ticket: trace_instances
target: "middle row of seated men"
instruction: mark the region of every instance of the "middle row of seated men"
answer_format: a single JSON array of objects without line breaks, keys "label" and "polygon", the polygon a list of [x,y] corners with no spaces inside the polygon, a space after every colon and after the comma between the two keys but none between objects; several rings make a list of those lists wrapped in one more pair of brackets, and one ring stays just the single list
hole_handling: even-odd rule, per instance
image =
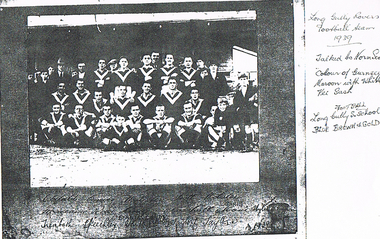
[{"label": "middle row of seated men", "polygon": [[83,105],[84,111],[93,113],[94,115],[98,117],[103,113],[101,110],[106,103],[110,104],[115,115],[119,115],[121,114],[125,116],[130,113],[130,105],[134,103],[138,104],[142,115],[149,118],[153,116],[155,111],[154,107],[160,102],[162,104],[166,107],[166,114],[169,116],[177,116],[182,110],[183,103],[188,100],[192,103],[197,112],[204,115],[208,114],[211,106],[216,104],[216,100],[205,100],[200,98],[200,93],[198,89],[194,88],[187,94],[177,89],[177,82],[175,78],[170,78],[168,82],[168,86],[166,90],[162,91],[160,95],[156,95],[151,92],[152,88],[151,83],[147,82],[143,83],[142,88],[142,92],[139,96],[130,86],[120,85],[116,86],[113,96],[109,100],[104,96],[104,92],[101,89],[91,92],[85,88],[85,84],[83,80],[77,80],[76,85],[77,89],[71,94],[67,94],[65,91],[65,83],[62,82],[58,84],[57,91],[52,93],[50,97],[47,101],[42,102],[43,106],[36,104],[30,104],[34,111],[38,111],[36,114],[49,111],[51,109],[51,105],[58,103],[62,105],[64,112],[73,112],[75,106],[79,104]]},{"label": "middle row of seated men", "polygon": [[111,150],[133,150],[141,148],[167,148],[173,141],[177,141],[181,148],[191,148],[203,146],[208,146],[211,148],[224,148],[230,144],[237,144],[241,143],[245,136],[241,130],[234,130],[237,122],[236,117],[233,112],[228,110],[228,99],[221,96],[218,100],[218,105],[211,108],[211,117],[207,117],[198,113],[193,104],[189,100],[182,104],[182,114],[176,117],[169,114],[165,105],[159,104],[154,107],[154,116],[144,117],[141,113],[141,107],[137,104],[133,103],[130,108],[130,115],[119,114],[114,114],[111,105],[106,103],[101,108],[101,115],[97,116],[92,113],[84,111],[84,106],[79,104],[74,107],[74,112],[69,114],[62,112],[62,107],[58,102],[52,106],[52,111],[45,117],[41,119],[41,127],[49,145],[68,146],[98,147]]}]

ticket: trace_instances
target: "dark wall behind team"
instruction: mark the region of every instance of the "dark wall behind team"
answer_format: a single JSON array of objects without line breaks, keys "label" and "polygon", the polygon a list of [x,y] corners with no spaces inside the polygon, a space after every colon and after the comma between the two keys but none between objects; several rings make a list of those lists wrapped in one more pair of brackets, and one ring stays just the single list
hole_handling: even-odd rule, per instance
[{"label": "dark wall behind team", "polygon": [[207,62],[220,64],[225,62],[232,56],[232,47],[236,45],[253,51],[257,51],[256,21],[248,20],[220,21],[202,21],[198,20],[178,23],[170,22],[135,24],[64,27],[39,27],[28,29],[27,45],[28,49],[28,70],[33,71],[35,67],[46,70],[49,64],[55,66],[58,58],[62,58],[71,66],[75,67],[78,61],[85,61],[90,69],[97,67],[97,60],[102,57],[108,60],[125,56],[129,59],[131,67],[141,67],[140,58],[142,54],[150,54],[153,50],[162,53],[173,53],[177,66],[184,56],[192,56],[194,61],[199,58]]}]

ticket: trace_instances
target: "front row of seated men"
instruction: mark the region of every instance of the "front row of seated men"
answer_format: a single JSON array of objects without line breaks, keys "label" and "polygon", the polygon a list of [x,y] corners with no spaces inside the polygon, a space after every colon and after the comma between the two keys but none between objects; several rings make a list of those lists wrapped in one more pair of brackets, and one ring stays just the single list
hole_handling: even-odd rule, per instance
[{"label": "front row of seated men", "polygon": [[140,106],[137,104],[132,104],[130,108],[130,115],[126,117],[122,114],[113,115],[111,107],[108,103],[102,107],[102,115],[98,117],[91,113],[85,112],[82,105],[79,104],[75,106],[73,114],[67,114],[61,111],[62,107],[59,103],[52,105],[52,111],[48,116],[41,120],[41,129],[48,145],[75,147],[96,147],[108,150],[121,150],[132,151],[137,149],[152,148],[177,148],[186,149],[193,148],[228,149],[254,149],[253,132],[240,130],[241,126],[237,120],[232,110],[229,110],[228,101],[226,97],[220,97],[218,100],[218,105],[211,108],[211,117],[205,117],[195,111],[192,103],[188,101],[183,104],[183,114],[176,118],[172,117],[166,115],[165,106],[159,103],[155,108],[155,115],[150,118],[144,118],[140,113]]}]

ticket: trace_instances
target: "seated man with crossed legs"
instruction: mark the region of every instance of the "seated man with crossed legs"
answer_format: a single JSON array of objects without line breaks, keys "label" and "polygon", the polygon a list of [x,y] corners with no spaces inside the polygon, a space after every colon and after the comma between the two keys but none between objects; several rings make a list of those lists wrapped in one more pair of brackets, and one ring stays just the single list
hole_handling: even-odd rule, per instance
[{"label": "seated man with crossed legs", "polygon": [[94,119],[93,116],[84,113],[82,105],[79,104],[74,107],[74,114],[71,115],[70,114],[66,124],[67,128],[66,129],[68,134],[65,135],[66,140],[69,144],[73,144],[76,146],[92,146],[94,142],[93,143],[94,129],[92,123]]},{"label": "seated man with crossed legs", "polygon": [[128,149],[133,150],[141,148],[145,143],[146,137],[143,138],[144,131],[146,133],[145,129],[145,125],[143,123],[144,118],[140,113],[140,109],[138,105],[139,104],[133,104],[130,109],[131,115],[128,116],[126,120],[126,124],[129,132],[127,142]]},{"label": "seated man with crossed legs", "polygon": [[128,133],[129,131],[126,125],[125,118],[123,115],[117,115],[114,123],[112,123],[110,128],[104,136],[102,140],[102,142],[104,145],[104,149],[107,150],[121,150],[126,149],[126,142],[128,137]]},{"label": "seated man with crossed legs", "polygon": [[181,148],[194,148],[198,146],[198,140],[201,134],[202,124],[202,117],[200,114],[194,113],[193,105],[190,102],[183,104],[184,112],[179,118],[176,122],[175,127],[175,132],[181,142]]},{"label": "seated man with crossed legs", "polygon": [[169,144],[171,141],[171,133],[172,123],[174,122],[174,118],[173,117],[169,117],[165,115],[165,106],[161,105],[157,105],[155,110],[156,114],[152,119],[146,119],[142,122],[146,125],[148,134],[149,134],[149,140],[154,147],[157,148],[167,148]]},{"label": "seated man with crossed legs", "polygon": [[103,116],[102,114],[98,119],[97,123],[95,126],[97,137],[96,136],[97,141],[97,145],[101,148],[105,148],[108,144],[103,141],[106,137],[107,138],[112,128],[112,126],[116,124],[116,118],[112,113],[111,105],[107,104],[102,107]]},{"label": "seated man with crossed legs", "polygon": [[214,115],[206,120],[205,128],[207,126],[208,135],[208,139],[211,144],[211,148],[218,149],[222,150],[226,148],[229,143],[229,134],[231,127],[231,116],[227,110],[228,100],[224,97],[218,97],[218,107],[215,111]]},{"label": "seated man with crossed legs", "polygon": [[63,122],[66,121],[66,114],[61,111],[61,107],[63,107],[59,104],[57,103],[52,106],[52,112],[46,117],[42,119],[41,124],[41,128],[46,140],[45,143],[49,145],[62,145],[63,143],[63,138],[66,133],[67,133]]}]

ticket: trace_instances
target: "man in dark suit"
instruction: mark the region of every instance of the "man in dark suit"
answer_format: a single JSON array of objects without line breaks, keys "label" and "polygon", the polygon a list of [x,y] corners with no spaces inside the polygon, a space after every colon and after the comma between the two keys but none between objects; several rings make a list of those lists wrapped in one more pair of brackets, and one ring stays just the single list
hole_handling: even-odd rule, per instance
[{"label": "man in dark suit", "polygon": [[241,74],[238,78],[238,82],[239,86],[234,98],[234,105],[235,105],[238,117],[240,120],[240,128],[245,134],[245,145],[246,149],[251,149],[257,144],[258,138],[258,133],[254,130],[258,128],[254,126],[258,124],[258,91],[257,87],[255,87],[249,84],[248,78],[247,74]]},{"label": "man in dark suit", "polygon": [[72,92],[75,88],[75,83],[72,78],[70,74],[65,70],[65,63],[60,57],[57,62],[57,70],[51,73],[53,74],[49,77],[55,82],[55,88],[60,82],[64,82],[66,86],[66,88],[68,92]]},{"label": "man in dark suit", "polygon": [[75,82],[79,79],[84,80],[82,81],[86,82],[86,85],[90,85],[88,83],[89,78],[90,78],[87,72],[86,71],[86,65],[83,61],[79,61],[77,65],[77,70],[73,71],[72,74],[72,81]]}]

